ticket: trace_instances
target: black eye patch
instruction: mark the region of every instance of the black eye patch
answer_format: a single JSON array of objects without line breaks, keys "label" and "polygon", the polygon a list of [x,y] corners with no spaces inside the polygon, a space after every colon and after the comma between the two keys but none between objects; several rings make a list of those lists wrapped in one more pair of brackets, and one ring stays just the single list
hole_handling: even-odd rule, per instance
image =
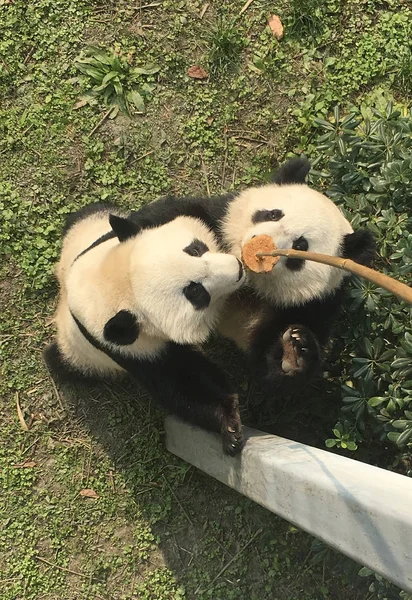
[{"label": "black eye patch", "polygon": [[[298,237],[293,243],[292,248],[296,250],[307,251],[309,247],[308,240],[303,236]],[[293,271],[297,271],[303,268],[305,261],[300,259],[290,258],[286,262],[286,267]]]},{"label": "black eye patch", "polygon": [[210,295],[201,283],[191,282],[182,290],[184,295],[191,303],[196,310],[201,310],[207,308],[209,305],[211,300]]},{"label": "black eye patch", "polygon": [[278,221],[284,216],[283,210],[278,209],[274,209],[272,210],[259,210],[255,212],[252,218],[252,222],[255,224],[263,222]]},{"label": "black eye patch", "polygon": [[195,257],[199,257],[203,255],[204,253],[208,252],[209,249],[205,243],[197,239],[194,239],[191,243],[190,245],[183,249],[183,251],[187,253],[189,255]]}]

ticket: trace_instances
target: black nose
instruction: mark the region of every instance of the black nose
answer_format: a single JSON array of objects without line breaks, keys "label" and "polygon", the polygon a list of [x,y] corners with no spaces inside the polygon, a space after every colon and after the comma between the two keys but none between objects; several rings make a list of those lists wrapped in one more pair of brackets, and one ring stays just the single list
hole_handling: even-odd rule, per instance
[{"label": "black nose", "polygon": [[243,266],[240,260],[236,258],[237,262],[238,260],[239,269],[237,282],[241,280],[244,271]]}]

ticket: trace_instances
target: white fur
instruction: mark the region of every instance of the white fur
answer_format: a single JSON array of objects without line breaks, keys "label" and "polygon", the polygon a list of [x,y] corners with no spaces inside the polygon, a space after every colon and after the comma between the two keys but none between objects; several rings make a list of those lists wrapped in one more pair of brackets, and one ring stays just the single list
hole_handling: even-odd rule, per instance
[{"label": "white fur", "polygon": [[[244,276],[239,282],[239,264],[234,256],[220,253],[213,233],[199,220],[188,217],[179,217],[160,227],[144,230],[131,239],[121,243],[116,238],[105,241],[75,260],[79,254],[101,236],[110,231],[108,212],[100,212],[78,222],[69,231],[64,240],[61,258],[56,270],[61,290],[56,317],[58,332],[57,340],[63,355],[80,370],[86,372],[94,371],[103,374],[119,372],[121,368],[85,339],[71,315],[70,310],[98,341],[105,342],[103,332],[106,322],[121,310],[128,310],[136,317],[139,327],[139,338],[129,346],[112,346],[124,355],[142,358],[155,358],[164,348],[167,341],[194,344],[205,341],[219,317],[226,296],[236,290],[243,282]],[[183,294],[183,288],[192,281],[202,283],[211,296],[210,305],[203,310],[196,310]],[[200,257],[190,256],[182,250],[196,238],[205,243],[210,250]]]},{"label": "white fur", "polygon": [[[222,227],[223,236],[231,252],[240,258],[243,245],[255,235],[264,234],[270,235],[278,248],[291,249],[294,240],[301,236],[305,237],[309,244],[308,251],[339,256],[344,236],[353,232],[351,225],[330,199],[303,184],[283,185],[271,184],[264,186],[245,190],[231,203]],[[290,306],[321,297],[339,287],[345,274],[341,270],[305,260],[303,268],[296,272],[285,267],[287,258],[281,258],[270,273],[264,274],[248,273],[249,282],[261,296],[280,306]],[[252,218],[256,210],[274,210],[281,209],[285,215],[278,221],[253,224]]]}]

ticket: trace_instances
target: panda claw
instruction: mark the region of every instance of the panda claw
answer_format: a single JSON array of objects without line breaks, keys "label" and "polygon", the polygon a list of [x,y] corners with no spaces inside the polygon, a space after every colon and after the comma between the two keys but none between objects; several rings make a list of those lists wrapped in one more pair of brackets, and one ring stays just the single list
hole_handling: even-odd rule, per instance
[{"label": "panda claw", "polygon": [[293,331],[291,335],[293,339],[299,340],[300,338],[300,337],[299,333],[293,333]]},{"label": "panda claw", "polygon": [[300,350],[302,353],[306,353],[310,351],[309,350],[307,347],[301,347]]},{"label": "panda claw", "polygon": [[288,342],[291,340],[291,331],[289,328],[283,335],[282,337],[283,341]]}]

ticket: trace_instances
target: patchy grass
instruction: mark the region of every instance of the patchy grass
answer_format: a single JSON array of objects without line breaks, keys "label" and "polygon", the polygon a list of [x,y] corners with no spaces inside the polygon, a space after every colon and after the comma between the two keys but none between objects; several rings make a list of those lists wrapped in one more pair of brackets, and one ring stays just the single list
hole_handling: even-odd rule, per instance
[{"label": "patchy grass", "polygon": [[[290,152],[313,151],[315,117],[325,117],[336,100],[358,103],[376,87],[401,99],[409,96],[411,13],[406,3],[369,1],[283,1],[275,7],[286,27],[283,41],[275,40],[266,24],[274,3],[256,0],[241,17],[239,2],[206,3],[195,0],[167,0],[151,3],[87,0],[4,0],[0,2],[0,207],[2,214],[0,240],[2,255],[0,294],[2,320],[0,324],[2,443],[0,447],[1,509],[0,550],[0,587],[3,600],[74,599],[200,599],[355,600],[366,597],[366,583],[341,569],[345,559],[315,544],[308,536],[164,452],[162,418],[143,391],[125,383],[55,388],[41,360],[41,349],[53,333],[47,323],[53,311],[56,289],[51,275],[65,213],[101,198],[134,208],[165,193],[215,193],[262,181],[272,168]],[[76,58],[96,45],[110,56],[120,56],[119,81],[130,92],[129,74],[139,67],[158,64],[160,72],[149,76],[151,88],[138,115],[104,119],[107,109],[104,93],[93,104],[78,105],[91,84],[76,69]],[[280,408],[275,423],[269,422],[257,390],[243,386],[244,417],[263,423],[277,433],[321,445],[336,420],[338,391],[322,382],[306,403],[292,400]],[[187,68],[197,63],[211,73],[207,81],[194,81],[187,76]],[[232,370],[242,369],[240,358],[224,354]],[[80,496],[81,489],[95,489],[97,500]],[[17,414],[16,399],[29,430],[24,430]],[[220,577],[215,577],[235,555],[236,559]]]}]

